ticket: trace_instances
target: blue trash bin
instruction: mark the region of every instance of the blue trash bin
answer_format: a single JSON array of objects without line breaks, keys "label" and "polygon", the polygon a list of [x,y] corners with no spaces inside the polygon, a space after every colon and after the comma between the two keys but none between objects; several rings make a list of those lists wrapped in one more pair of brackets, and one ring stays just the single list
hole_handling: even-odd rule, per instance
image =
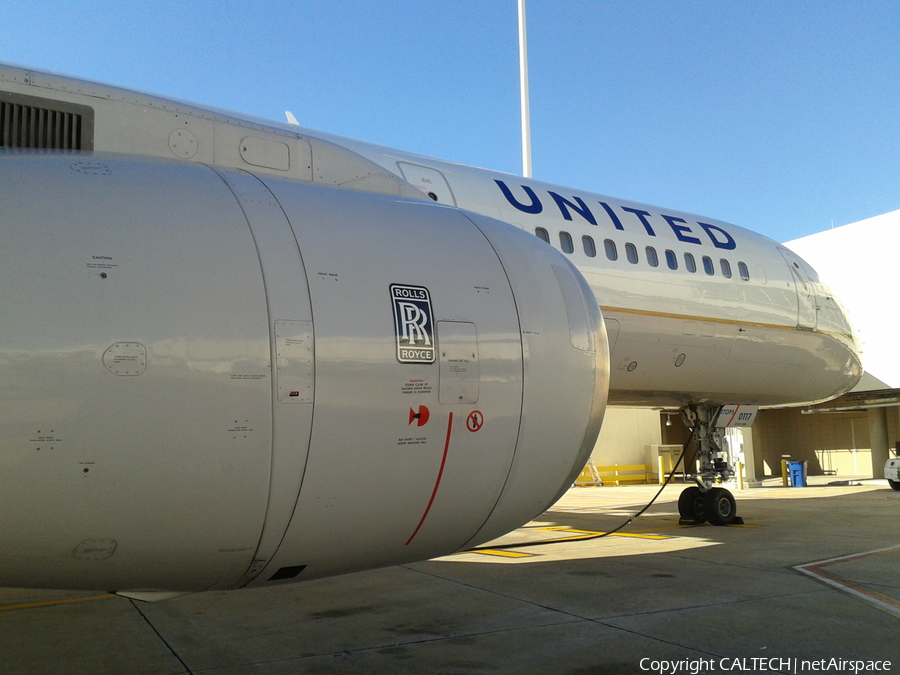
[{"label": "blue trash bin", "polygon": [[801,462],[788,462],[788,468],[791,487],[807,487],[807,464],[806,460]]}]

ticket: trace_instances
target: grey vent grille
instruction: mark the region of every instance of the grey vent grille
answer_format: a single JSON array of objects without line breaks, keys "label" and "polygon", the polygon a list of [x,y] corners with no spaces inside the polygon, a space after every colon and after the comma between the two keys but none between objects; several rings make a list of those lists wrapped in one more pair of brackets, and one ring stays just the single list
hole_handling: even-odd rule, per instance
[{"label": "grey vent grille", "polygon": [[87,106],[4,92],[0,92],[0,147],[63,150],[93,150],[93,109]]}]

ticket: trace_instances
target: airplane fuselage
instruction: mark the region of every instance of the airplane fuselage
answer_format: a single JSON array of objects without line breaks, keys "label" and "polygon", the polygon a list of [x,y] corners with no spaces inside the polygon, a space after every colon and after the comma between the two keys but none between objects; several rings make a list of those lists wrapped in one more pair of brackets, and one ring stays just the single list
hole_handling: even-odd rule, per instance
[{"label": "airplane fuselage", "polygon": [[498,218],[535,234],[565,254],[585,276],[599,301],[607,326],[611,351],[610,404],[640,406],[678,406],[699,402],[747,404],[765,406],[804,404],[837,396],[854,384],[861,373],[858,341],[843,306],[808,264],[777,242],[741,227],[705,217],[415,155],[322,134],[403,177],[433,199]]}]

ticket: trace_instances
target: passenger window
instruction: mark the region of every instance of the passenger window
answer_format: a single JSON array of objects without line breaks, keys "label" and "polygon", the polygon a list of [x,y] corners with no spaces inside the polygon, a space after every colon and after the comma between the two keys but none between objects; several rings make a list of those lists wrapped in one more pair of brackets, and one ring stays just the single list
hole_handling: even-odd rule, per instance
[{"label": "passenger window", "polygon": [[634,244],[630,243],[626,243],[625,246],[627,260],[632,264],[638,264],[638,255],[637,250]]},{"label": "passenger window", "polygon": [[592,258],[596,256],[596,249],[594,241],[591,236],[583,236],[582,239],[583,247],[585,255]]},{"label": "passenger window", "polygon": [[649,246],[645,248],[645,253],[648,264],[652,267],[658,267],[659,263],[657,253],[654,247]]},{"label": "passenger window", "polygon": [[618,257],[617,248],[615,242],[609,239],[604,241],[604,246],[607,258],[612,261],[616,261]]},{"label": "passenger window", "polygon": [[697,269],[695,259],[691,253],[685,253],[684,257],[686,269],[691,273],[695,273]]},{"label": "passenger window", "polygon": [[678,270],[678,263],[676,255],[672,250],[666,250],[665,255],[667,263],[668,268],[672,270]]},{"label": "passenger window", "polygon": [[739,273],[742,280],[747,281],[750,279],[749,271],[747,265],[743,262],[739,262],[738,267]]},{"label": "passenger window", "polygon": [[732,278],[732,272],[731,267],[729,261],[725,259],[721,259],[720,264],[722,273],[725,278]]},{"label": "passenger window", "polygon": [[574,246],[573,241],[571,235],[567,232],[561,231],[559,235],[560,244],[562,251],[567,254],[571,254],[574,250]]},{"label": "passenger window", "polygon": [[707,275],[712,276],[715,274],[715,270],[714,265],[710,257],[707,256],[703,256],[702,261],[704,270]]},{"label": "passenger window", "polygon": [[543,241],[548,244],[550,243],[550,240],[548,232],[545,228],[538,227],[535,231],[536,236]]}]

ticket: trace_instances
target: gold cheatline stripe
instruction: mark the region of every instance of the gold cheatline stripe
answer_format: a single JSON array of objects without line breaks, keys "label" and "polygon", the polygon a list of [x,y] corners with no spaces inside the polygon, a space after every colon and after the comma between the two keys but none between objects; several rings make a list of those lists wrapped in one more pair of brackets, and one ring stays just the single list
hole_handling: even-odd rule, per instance
[{"label": "gold cheatline stripe", "polygon": [[118,597],[111,594],[105,594],[96,596],[48,601],[0,606],[0,611],[16,610],[72,603],[98,600]]},{"label": "gold cheatline stripe", "polygon": [[[688,320],[709,323],[715,323],[790,331],[802,330],[795,326],[791,326],[717,318],[670,313],[626,308],[604,306],[600,305],[601,312],[632,314],[642,316],[647,316],[680,320]],[[821,334],[852,340],[852,335],[845,333],[811,329],[803,332],[817,332]]]}]

